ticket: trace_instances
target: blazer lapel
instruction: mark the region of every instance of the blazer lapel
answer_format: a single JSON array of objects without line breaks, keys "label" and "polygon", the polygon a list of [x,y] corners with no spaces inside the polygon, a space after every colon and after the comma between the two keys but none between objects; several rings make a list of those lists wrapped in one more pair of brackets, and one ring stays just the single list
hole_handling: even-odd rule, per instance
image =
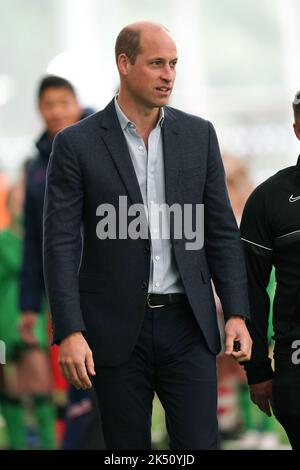
[{"label": "blazer lapel", "polygon": [[171,110],[169,108],[165,108],[165,119],[162,127],[163,133],[164,160],[165,174],[165,186],[166,202],[170,207],[175,201],[175,195],[177,187],[177,181],[179,172],[179,168],[181,152],[181,148],[179,136],[179,129],[176,121],[171,114]]},{"label": "blazer lapel", "polygon": [[[143,204],[143,201],[139,185],[128,149],[127,144],[117,117],[114,106],[114,100],[112,100],[104,110],[101,121],[99,123],[102,137],[111,155],[117,169],[123,181],[132,204],[138,203]],[[172,115],[171,109],[165,107],[165,118],[162,128],[164,156],[166,204],[172,205],[175,201],[175,195],[179,170],[179,166],[181,153],[181,148],[179,136],[179,130],[176,120]]]},{"label": "blazer lapel", "polygon": [[132,204],[137,204],[135,203],[143,204],[142,196],[137,178],[132,161],[130,156],[125,138],[117,117],[114,106],[114,101],[113,99],[105,109],[101,122],[100,121],[101,134],[104,141],[125,186]]}]

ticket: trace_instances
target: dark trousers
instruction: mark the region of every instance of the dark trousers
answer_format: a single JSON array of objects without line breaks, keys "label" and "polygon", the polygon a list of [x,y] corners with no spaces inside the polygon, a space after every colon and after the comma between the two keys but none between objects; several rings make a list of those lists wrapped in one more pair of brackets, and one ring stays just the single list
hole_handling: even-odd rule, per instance
[{"label": "dark trousers", "polygon": [[277,419],[283,427],[285,429],[293,450],[300,450],[300,364],[293,364],[292,359],[293,350],[290,346],[284,347],[276,345],[275,348],[275,375],[273,381],[273,390],[274,412]]},{"label": "dark trousers", "polygon": [[117,367],[96,367],[96,375],[93,379],[103,423],[103,431],[107,449],[151,449],[151,418],[153,397],[156,392],[164,408],[171,449],[217,449],[218,431],[216,412],[217,406],[216,363],[215,355],[208,350],[204,338],[188,303],[183,305],[174,305],[152,309],[147,306],[143,324],[138,341],[128,361]]}]

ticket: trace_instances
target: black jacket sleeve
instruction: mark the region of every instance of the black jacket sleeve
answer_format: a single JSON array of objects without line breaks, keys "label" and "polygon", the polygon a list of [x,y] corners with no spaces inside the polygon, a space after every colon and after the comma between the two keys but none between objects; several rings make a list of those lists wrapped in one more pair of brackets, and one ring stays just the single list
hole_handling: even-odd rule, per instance
[{"label": "black jacket sleeve", "polygon": [[44,267],[45,283],[49,301],[53,328],[53,343],[58,343],[66,336],[77,331],[86,332],[80,305],[78,282],[78,242],[80,235],[83,199],[82,178],[78,160],[76,154],[63,131],[57,135],[54,141],[53,148],[48,167],[44,211],[44,232],[43,241]]},{"label": "black jacket sleeve", "polygon": [[24,233],[23,252],[20,281],[20,305],[21,311],[33,311],[37,313],[41,311],[42,301],[44,297],[44,284],[43,275],[42,252],[42,222],[38,208],[33,194],[31,188],[31,175],[29,170],[27,180],[25,194],[24,217]]},{"label": "black jacket sleeve", "polygon": [[241,223],[241,233],[244,246],[248,280],[248,284],[251,318],[251,322],[249,326],[249,330],[253,341],[251,360],[245,364],[245,368],[249,384],[257,383],[272,379],[273,375],[273,371],[271,367],[271,361],[268,355],[268,326],[270,307],[270,301],[267,289],[269,283],[272,266],[273,239],[272,230],[272,226],[268,211],[268,201],[267,197],[269,184],[268,181],[261,185],[252,193],[245,206]]}]

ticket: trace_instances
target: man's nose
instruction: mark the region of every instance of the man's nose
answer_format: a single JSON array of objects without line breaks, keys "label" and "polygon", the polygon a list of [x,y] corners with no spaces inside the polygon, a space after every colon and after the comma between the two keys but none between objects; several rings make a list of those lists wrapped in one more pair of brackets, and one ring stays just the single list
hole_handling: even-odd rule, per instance
[{"label": "man's nose", "polygon": [[161,78],[165,81],[167,82],[171,82],[173,80],[174,74],[174,70],[168,65],[166,65],[163,69],[161,74]]},{"label": "man's nose", "polygon": [[52,109],[52,113],[53,117],[60,118],[63,116],[64,116],[65,112],[63,105],[62,105],[58,103],[54,105],[53,105]]}]

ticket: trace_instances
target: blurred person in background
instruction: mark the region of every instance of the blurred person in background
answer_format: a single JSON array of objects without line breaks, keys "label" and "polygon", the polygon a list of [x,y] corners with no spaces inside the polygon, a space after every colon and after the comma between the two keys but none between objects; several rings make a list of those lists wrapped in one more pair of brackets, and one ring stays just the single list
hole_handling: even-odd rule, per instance
[{"label": "blurred person in background", "polygon": [[24,343],[21,339],[18,329],[18,324],[20,317],[20,311],[18,303],[18,296],[19,276],[21,265],[21,235],[22,229],[21,216],[23,204],[23,193],[24,193],[23,182],[8,190],[6,197],[6,210],[10,217],[10,222],[8,227],[0,232],[0,339],[5,342],[6,352],[6,364],[0,366],[0,402],[2,414],[5,420],[9,444],[9,448],[14,450],[26,448],[26,431],[24,413],[22,398],[24,391],[22,381],[20,377],[20,352]]},{"label": "blurred person in background", "polygon": [[[250,329],[253,342],[253,350],[251,361],[245,365],[252,400],[266,415],[271,416],[272,410],[278,420],[285,429],[293,449],[300,450],[300,291],[300,156],[296,164],[278,172],[256,188],[246,203],[242,218],[241,229],[246,259],[249,287],[249,295],[252,318]],[[269,314],[269,297],[267,291],[271,270],[274,265],[276,276],[276,289],[273,306],[274,352],[275,371],[273,371],[269,354],[267,337]],[[293,127],[296,137],[300,141],[300,90],[293,101],[294,121]]]},{"label": "blurred person in background", "polygon": [[[44,197],[46,180],[46,172],[54,137],[61,130],[92,113],[91,109],[83,110],[78,101],[74,87],[67,79],[52,75],[47,75],[41,81],[38,88],[38,105],[40,114],[45,126],[45,130],[36,142],[37,154],[27,166],[25,202],[24,211],[24,243],[21,276],[20,301],[22,316],[20,327],[22,337],[28,346],[27,361],[29,369],[34,378],[38,394],[37,402],[48,418],[47,429],[53,428],[53,412],[51,416],[49,409],[53,409],[52,398],[52,391],[53,385],[48,346],[42,348],[38,346],[34,328],[42,307],[46,312],[42,257],[42,225]],[[87,407],[79,405],[83,399],[90,402],[94,399],[91,391],[79,394],[71,390],[70,394],[71,400],[69,407],[76,406],[77,412],[77,417],[86,416]],[[57,369],[57,361],[53,361],[57,388],[62,389],[62,377]],[[81,241],[79,236],[77,257],[79,265],[80,258]],[[79,422],[80,432],[84,429],[84,422],[80,419],[71,423]],[[72,447],[71,439],[68,438],[68,448]],[[70,421],[68,420],[68,436],[70,436]],[[55,360],[58,354],[56,346],[54,353]],[[90,403],[90,409],[94,411],[94,404]],[[94,417],[98,421],[98,412]],[[81,408],[82,414],[77,411]],[[61,399],[56,400],[60,403]]]},{"label": "blurred person in background", "polygon": [[[21,338],[18,326],[20,319],[20,310],[18,301],[19,295],[19,279],[21,266],[22,248],[22,222],[21,218],[23,206],[24,192],[23,178],[19,183],[10,189],[7,196],[7,208],[11,219],[8,228],[0,232],[0,338],[6,343],[6,364],[1,367],[2,376],[1,399],[1,409],[6,422],[10,449],[25,449],[27,445],[26,423],[24,416],[24,397],[36,401],[36,391],[39,390],[39,385],[35,383],[31,370],[28,366],[26,355],[27,346]],[[46,426],[48,420],[44,418],[48,412],[35,405],[34,413],[39,425],[39,431],[43,445],[47,448],[53,448],[52,432]],[[46,347],[47,339],[45,332],[45,325],[40,317],[35,326],[34,331],[37,344]],[[50,409],[50,420],[53,416]]]},{"label": "blurred person in background", "polygon": [[23,317],[20,327],[22,336],[28,345],[34,345],[36,341],[33,330],[37,318],[37,314],[41,309],[44,298],[44,289],[42,259],[42,219],[47,167],[51,151],[53,140],[57,132],[79,120],[82,115],[82,111],[78,102],[73,85],[63,78],[50,75],[41,80],[38,91],[38,102],[40,114],[45,124],[46,128],[36,143],[37,154],[27,168],[24,216],[24,243],[22,267],[20,300]]},{"label": "blurred person in background", "polygon": [[[237,433],[241,430],[241,421],[239,402],[239,385],[243,379],[244,371],[240,365],[230,359],[223,351],[217,358],[218,380],[218,416],[221,442],[226,439],[232,439],[237,437]],[[226,152],[222,157],[225,171],[228,194],[237,223],[239,226],[244,205],[252,190],[253,186],[250,175],[249,169],[245,161]],[[216,301],[219,325],[221,333],[224,337],[224,323],[221,304],[216,296]]]},{"label": "blurred person in background", "polygon": [[[219,355],[217,359],[218,369],[218,414],[221,438],[225,439],[236,440],[235,445],[244,449],[271,448],[278,447],[279,443],[277,434],[274,430],[274,422],[266,417],[256,420],[257,414],[253,404],[250,401],[245,371],[240,365],[232,361],[224,353]],[[249,166],[245,160],[227,153],[222,156],[225,170],[227,187],[229,196],[237,223],[240,224],[244,207],[247,200],[254,188]],[[273,297],[275,288],[275,281],[274,272],[272,272],[268,289],[269,296]],[[219,315],[220,329],[223,334],[224,331],[224,324],[222,315]],[[271,344],[271,328],[268,335],[270,344]],[[220,302],[217,301],[218,311],[221,310]]]}]

